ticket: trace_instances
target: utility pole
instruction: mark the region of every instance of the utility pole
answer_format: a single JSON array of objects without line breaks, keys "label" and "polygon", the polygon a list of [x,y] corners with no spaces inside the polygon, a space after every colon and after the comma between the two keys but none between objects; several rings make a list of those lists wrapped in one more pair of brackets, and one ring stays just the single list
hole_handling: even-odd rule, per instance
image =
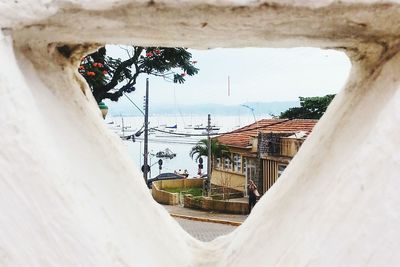
[{"label": "utility pole", "polygon": [[146,82],[146,87],[145,104],[144,102],[145,107],[144,126],[144,152],[143,171],[144,179],[147,185],[148,175],[149,170],[148,167],[148,116],[149,96],[149,80],[147,77]]},{"label": "utility pole", "polygon": [[206,183],[207,195],[209,198],[211,191],[211,171],[212,173],[211,166],[212,161],[211,156],[211,139],[210,135],[211,129],[211,117],[209,113],[208,115],[207,133],[208,141],[208,150],[207,169],[207,176]]}]

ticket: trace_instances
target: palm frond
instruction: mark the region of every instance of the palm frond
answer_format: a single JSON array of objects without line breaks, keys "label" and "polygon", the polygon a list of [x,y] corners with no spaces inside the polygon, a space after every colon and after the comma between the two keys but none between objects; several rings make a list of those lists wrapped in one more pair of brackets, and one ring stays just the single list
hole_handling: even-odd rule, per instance
[{"label": "palm frond", "polygon": [[[229,148],[225,145],[219,143],[217,139],[211,139],[211,150],[212,158],[220,158],[225,157],[232,161],[230,152]],[[192,147],[192,148],[189,154],[191,158],[196,160],[196,162],[197,162],[199,158],[203,156],[207,157],[208,155],[208,141],[207,139],[203,139],[199,141],[198,141],[196,145]]]}]

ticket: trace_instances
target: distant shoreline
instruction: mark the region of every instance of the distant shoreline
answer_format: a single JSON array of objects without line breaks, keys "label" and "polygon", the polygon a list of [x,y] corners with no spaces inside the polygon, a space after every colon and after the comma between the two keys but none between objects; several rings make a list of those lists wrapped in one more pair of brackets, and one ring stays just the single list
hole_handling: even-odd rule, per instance
[{"label": "distant shoreline", "polygon": [[[262,117],[274,115],[278,115],[289,108],[299,106],[299,101],[283,101],[281,102],[255,102],[245,103],[241,105],[205,104],[193,105],[185,105],[181,106],[168,104],[162,105],[158,104],[154,105],[150,105],[149,112],[150,116],[203,116],[209,114],[216,116],[241,116],[252,115],[251,111],[242,105],[246,105],[254,109],[254,114],[258,117],[262,116]],[[140,112],[136,108],[131,105],[121,103],[121,105],[112,104],[109,108],[109,115],[113,117],[126,116],[142,116]]]}]

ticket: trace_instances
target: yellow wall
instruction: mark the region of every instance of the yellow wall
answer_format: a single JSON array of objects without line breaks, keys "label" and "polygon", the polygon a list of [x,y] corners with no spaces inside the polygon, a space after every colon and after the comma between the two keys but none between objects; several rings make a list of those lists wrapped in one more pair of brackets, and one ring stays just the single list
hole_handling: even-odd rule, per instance
[{"label": "yellow wall", "polygon": [[157,181],[157,186],[158,184],[159,189],[164,190],[162,189],[174,188],[178,188],[197,187],[202,188],[204,179],[175,179],[173,180],[165,180]]},{"label": "yellow wall", "polygon": [[278,165],[276,161],[272,160],[263,160],[263,193],[264,193],[275,183],[278,178]]},{"label": "yellow wall", "polygon": [[216,185],[223,186],[235,189],[235,190],[244,191],[245,189],[245,175],[241,174],[237,174],[232,172],[227,172],[213,169],[211,180],[211,183]]},{"label": "yellow wall", "polygon": [[[184,195],[184,207],[195,209],[198,209],[210,211],[215,211],[224,213],[239,214],[249,214],[248,207],[248,203],[244,202],[232,201],[216,200],[206,197],[194,198],[190,195]],[[233,223],[234,226],[239,224]]]},{"label": "yellow wall", "polygon": [[303,142],[304,141],[300,139],[288,138],[281,138],[281,155],[283,156],[294,157],[295,155],[298,151]]},{"label": "yellow wall", "polygon": [[152,191],[152,196],[158,203],[170,205],[177,205],[180,203],[179,194],[177,193],[171,193],[164,190],[170,188],[178,188],[197,187],[202,188],[204,179],[176,179],[174,180],[165,180],[157,181],[153,182]]},{"label": "yellow wall", "polygon": [[159,203],[169,205],[178,205],[179,203],[179,194],[177,193],[172,193],[162,190],[161,186],[161,182],[163,181],[154,181],[152,187],[152,195],[155,200]]}]

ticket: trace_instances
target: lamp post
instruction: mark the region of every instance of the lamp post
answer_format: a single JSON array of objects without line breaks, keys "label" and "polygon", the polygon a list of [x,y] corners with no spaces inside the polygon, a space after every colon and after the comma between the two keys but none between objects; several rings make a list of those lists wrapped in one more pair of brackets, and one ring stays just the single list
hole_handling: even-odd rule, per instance
[{"label": "lamp post", "polygon": [[257,122],[254,111],[254,108],[251,107],[247,105],[244,104],[240,105],[250,110],[251,111],[255,122]]},{"label": "lamp post", "polygon": [[144,150],[143,173],[144,179],[147,185],[148,174],[149,170],[147,166],[148,166],[148,118],[149,90],[149,80],[147,77],[146,82],[146,87],[145,106],[145,112],[144,127]]},{"label": "lamp post", "polygon": [[[257,139],[259,135],[259,128],[258,121],[256,119],[254,111],[254,108],[251,107],[247,105],[243,104],[242,106],[248,109],[252,112],[254,120],[256,124],[257,130]],[[245,183],[244,187],[245,186],[244,190],[245,194],[243,195],[247,196],[247,192],[248,178],[248,171],[249,165],[247,165],[245,176]],[[258,155],[260,154],[258,153],[257,153]]]},{"label": "lamp post", "polygon": [[207,148],[207,152],[208,156],[207,157],[207,173],[206,184],[205,188],[207,191],[207,196],[209,197],[211,193],[211,174],[212,170],[211,147],[211,138],[210,134],[211,130],[211,116],[212,115],[208,114],[207,134],[208,144]]}]

